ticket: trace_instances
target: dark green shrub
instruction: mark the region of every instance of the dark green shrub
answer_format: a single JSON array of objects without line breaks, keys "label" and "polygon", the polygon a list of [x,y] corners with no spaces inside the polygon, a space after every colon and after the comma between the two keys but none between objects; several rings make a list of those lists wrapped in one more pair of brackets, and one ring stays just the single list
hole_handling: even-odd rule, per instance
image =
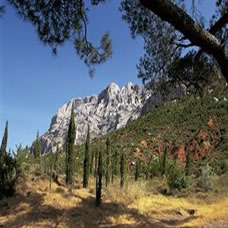
[{"label": "dark green shrub", "polygon": [[15,158],[12,157],[10,153],[8,153],[6,149],[7,149],[8,131],[8,122],[7,120],[4,133],[0,149],[0,198],[1,200],[4,196],[8,197],[13,195],[15,191],[16,181],[17,176],[16,173],[16,162]]},{"label": "dark green shrub", "polygon": [[0,198],[1,200],[4,196],[8,197],[12,196],[15,192],[16,182],[16,160],[8,153],[6,153],[2,164],[0,168]]}]

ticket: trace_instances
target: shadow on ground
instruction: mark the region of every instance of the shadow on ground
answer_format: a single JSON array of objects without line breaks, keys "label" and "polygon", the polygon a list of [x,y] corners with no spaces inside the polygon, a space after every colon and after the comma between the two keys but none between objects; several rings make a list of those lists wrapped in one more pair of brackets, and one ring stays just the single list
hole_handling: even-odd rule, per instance
[{"label": "shadow on ground", "polygon": [[[76,207],[69,209],[65,209],[44,205],[45,192],[43,195],[35,193],[31,193],[29,196],[17,195],[10,206],[5,206],[0,208],[0,217],[7,218],[12,213],[19,214],[18,216],[7,219],[1,223],[0,219],[0,227],[8,228],[23,227],[50,227],[89,228],[103,228],[107,227],[122,228],[137,228],[152,227],[156,228],[173,227],[177,227],[190,220],[195,218],[194,216],[180,220],[156,220],[152,217],[143,215],[137,210],[128,208],[122,204],[112,203],[103,203],[102,208],[96,208],[94,203],[95,203],[94,197],[83,198],[78,195],[74,195],[71,197],[78,197],[81,201]],[[126,220],[134,220],[134,224],[129,224],[121,222],[123,224],[118,224],[118,218],[123,215],[126,216]],[[30,209],[26,212],[26,208],[20,207],[16,209],[19,204],[28,205],[26,206]],[[117,218],[115,224],[113,224],[112,218]],[[24,209],[26,213],[23,213]]]}]

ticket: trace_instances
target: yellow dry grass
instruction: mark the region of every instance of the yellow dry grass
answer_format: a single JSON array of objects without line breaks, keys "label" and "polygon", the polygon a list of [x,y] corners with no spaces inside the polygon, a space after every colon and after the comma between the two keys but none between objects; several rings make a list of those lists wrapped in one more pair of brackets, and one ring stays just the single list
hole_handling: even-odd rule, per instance
[{"label": "yellow dry grass", "polygon": [[161,219],[173,217],[175,220],[175,215],[181,215],[185,220],[186,216],[190,218],[190,211],[194,210],[194,216],[192,216],[192,219],[187,220],[183,224],[179,224],[179,227],[199,227],[203,225],[207,224],[211,221],[223,219],[228,217],[228,198],[217,198],[217,202],[209,204],[201,200],[202,201],[192,199],[188,199],[171,197],[166,197],[162,195],[152,195],[148,197],[144,197],[139,199],[128,207],[137,208],[142,214],[146,214],[149,216],[153,216],[155,211],[157,219]]},{"label": "yellow dry grass", "polygon": [[228,219],[227,210],[228,212],[228,198],[224,196],[207,195],[211,200],[200,199],[195,197],[183,198],[167,197],[162,195],[149,193],[146,189],[145,182],[129,182],[124,189],[120,189],[117,182],[107,188],[104,188],[103,199],[103,204],[101,208],[95,208],[94,181],[92,181],[89,189],[85,189],[81,188],[73,190],[71,195],[66,187],[60,187],[53,182],[51,190],[49,190],[49,182],[43,178],[37,177],[31,181],[32,177],[29,177],[22,191],[13,198],[0,202],[0,227],[21,227],[25,228],[32,227],[68,227],[83,228],[114,227],[118,228],[171,227],[200,227],[212,221],[223,219]]}]

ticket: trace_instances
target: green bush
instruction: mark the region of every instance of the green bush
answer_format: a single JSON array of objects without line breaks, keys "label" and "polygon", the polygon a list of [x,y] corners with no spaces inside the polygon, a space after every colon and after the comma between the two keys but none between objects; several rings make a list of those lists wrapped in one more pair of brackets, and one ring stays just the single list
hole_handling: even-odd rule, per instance
[{"label": "green bush", "polygon": [[221,169],[221,172],[224,173],[228,171],[228,158],[222,160],[220,165]]},{"label": "green bush", "polygon": [[17,148],[17,150],[16,154],[14,154],[15,159],[16,163],[16,173],[17,177],[24,177],[26,172],[30,170],[31,164],[32,166],[35,162],[33,155],[27,152],[23,149],[21,145],[20,144]]},{"label": "green bush", "polygon": [[189,182],[188,178],[185,175],[185,173],[183,168],[175,164],[170,162],[167,172],[166,176],[167,180],[167,184],[168,184],[170,190],[175,192],[175,191],[179,192],[180,191],[188,186]]},{"label": "green bush", "polygon": [[224,158],[226,159],[216,160],[214,161],[210,164],[214,172],[218,175],[220,175],[226,173],[228,170],[228,158]]},{"label": "green bush", "polygon": [[198,179],[197,186],[204,190],[205,191],[207,191],[212,190],[214,178],[214,175],[215,177],[212,167],[208,164],[205,165],[200,168],[200,175]]},{"label": "green bush", "polygon": [[158,158],[154,159],[150,164],[150,168],[149,171],[150,173],[150,177],[157,177],[161,176],[161,166],[160,162]]}]

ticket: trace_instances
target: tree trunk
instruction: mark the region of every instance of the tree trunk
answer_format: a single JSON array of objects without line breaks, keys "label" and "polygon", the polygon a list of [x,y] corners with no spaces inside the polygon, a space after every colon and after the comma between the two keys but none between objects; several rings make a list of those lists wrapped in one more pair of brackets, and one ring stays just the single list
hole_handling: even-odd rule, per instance
[{"label": "tree trunk", "polygon": [[228,54],[223,46],[217,38],[209,32],[204,29],[197,23],[184,11],[169,0],[140,0],[140,3],[145,7],[157,15],[163,20],[167,21],[184,35],[188,39],[195,45],[203,49],[207,53],[212,55],[217,61],[221,69],[221,71],[227,82],[228,82]]}]

